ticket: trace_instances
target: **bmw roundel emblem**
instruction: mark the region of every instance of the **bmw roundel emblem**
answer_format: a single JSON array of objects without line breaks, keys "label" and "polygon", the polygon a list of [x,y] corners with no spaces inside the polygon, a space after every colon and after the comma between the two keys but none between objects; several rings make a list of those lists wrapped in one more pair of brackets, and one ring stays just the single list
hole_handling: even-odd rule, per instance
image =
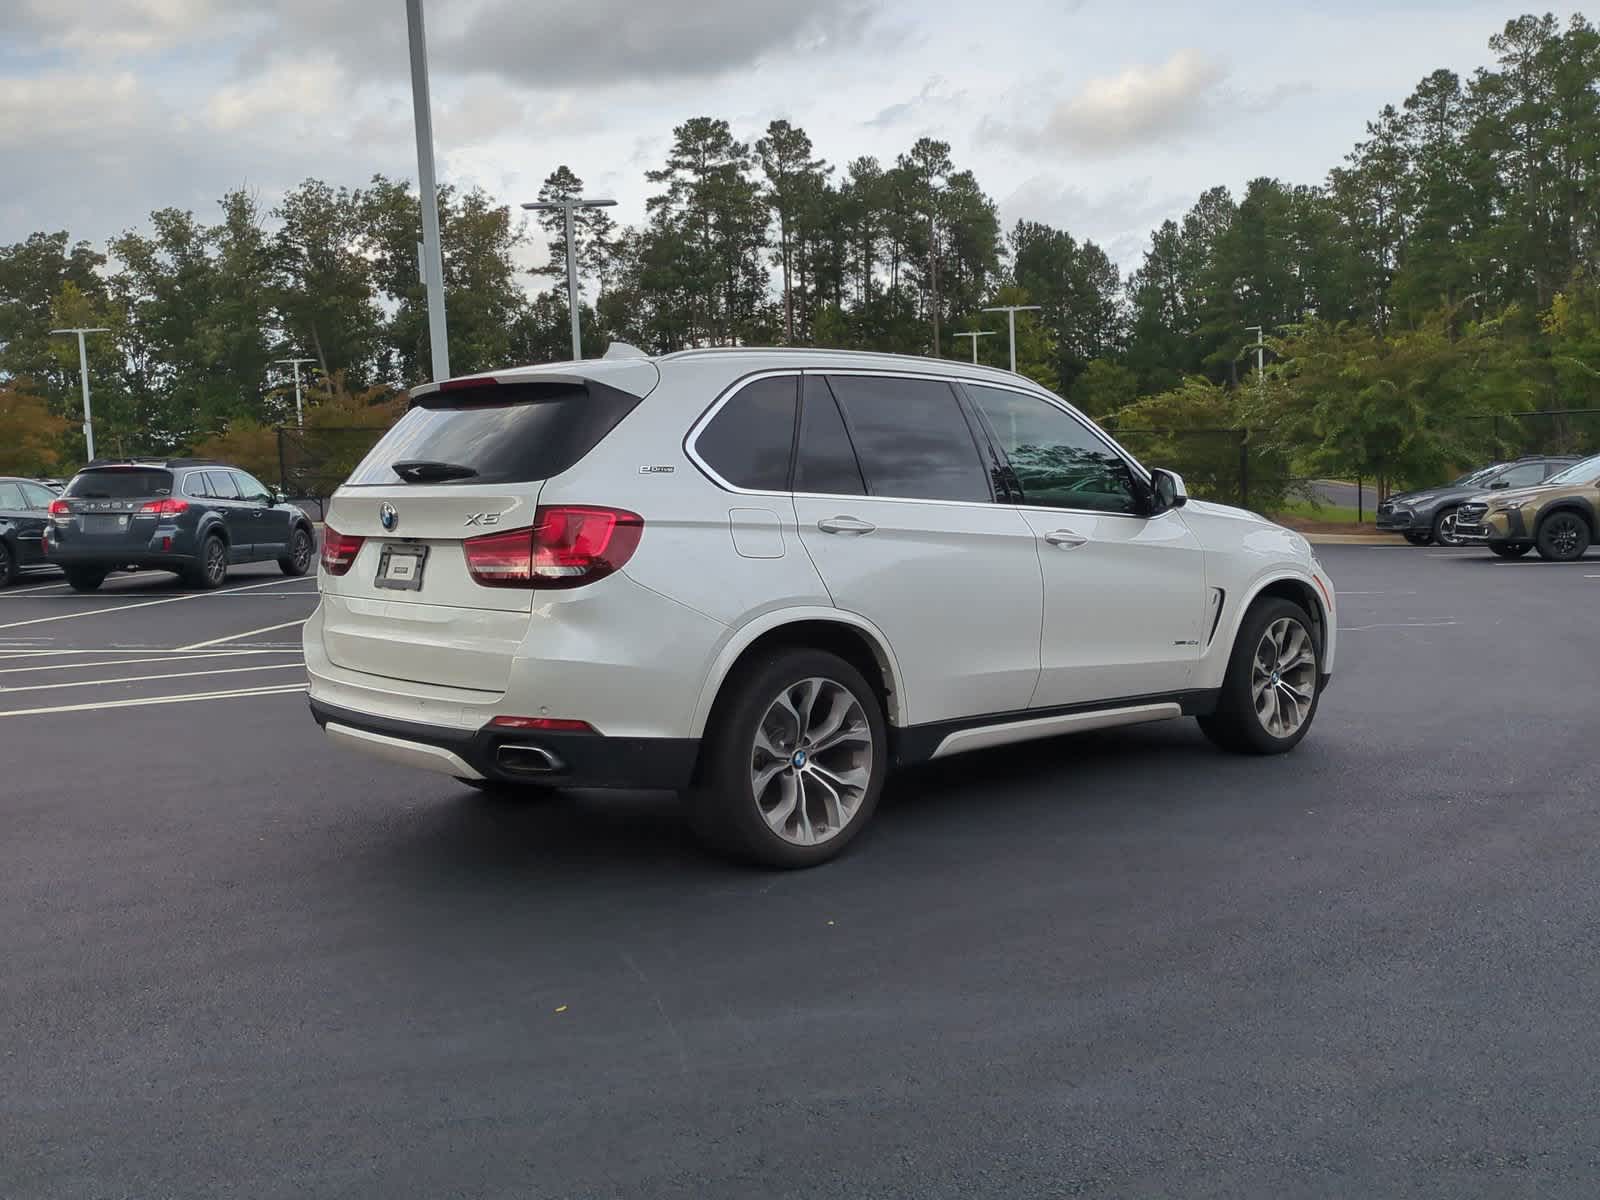
[{"label": "bmw roundel emblem", "polygon": [[398,511],[390,504],[386,502],[379,507],[379,520],[384,530],[391,532],[397,528],[399,520]]}]

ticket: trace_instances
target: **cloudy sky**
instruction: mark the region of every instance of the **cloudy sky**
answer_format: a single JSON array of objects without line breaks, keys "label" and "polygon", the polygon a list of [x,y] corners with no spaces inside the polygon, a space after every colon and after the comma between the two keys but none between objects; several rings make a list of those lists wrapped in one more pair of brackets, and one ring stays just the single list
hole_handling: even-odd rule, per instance
[{"label": "cloudy sky", "polygon": [[[1488,62],[1487,38],[1522,6],[1467,0],[1012,0],[992,6],[945,0],[427,0],[437,149],[442,180],[479,185],[509,204],[533,197],[543,176],[563,161],[636,221],[674,124],[695,114],[723,117],[746,139],[780,116],[804,126],[830,162],[873,153],[887,162],[923,133],[944,138],[1001,206],[1003,220],[1042,219],[1101,242],[1126,269],[1134,266],[1150,229],[1215,183],[1237,188],[1257,174],[1317,183],[1362,133],[1365,120],[1437,66],[1467,72]],[[268,203],[307,175],[356,186],[375,172],[415,176],[404,0],[0,0],[0,244],[49,228],[100,241],[169,204],[210,216],[223,190],[246,184]]]}]

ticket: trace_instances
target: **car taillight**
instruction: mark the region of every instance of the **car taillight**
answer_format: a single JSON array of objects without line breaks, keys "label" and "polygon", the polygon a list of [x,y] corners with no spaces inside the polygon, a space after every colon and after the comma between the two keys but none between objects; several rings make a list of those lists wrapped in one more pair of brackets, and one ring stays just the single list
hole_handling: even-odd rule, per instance
[{"label": "car taillight", "polygon": [[561,589],[578,587],[597,581],[623,567],[639,545],[644,522],[639,515],[625,510],[595,506],[548,506],[537,509],[533,527],[468,538],[463,544],[469,572],[478,584],[492,587]]},{"label": "car taillight", "polygon": [[159,501],[148,501],[141,505],[139,512],[143,514],[178,515],[187,512],[189,506],[186,500],[168,497]]},{"label": "car taillight", "polygon": [[51,501],[48,510],[49,516],[67,516],[71,515],[71,510],[67,500],[58,498]]},{"label": "car taillight", "polygon": [[322,567],[329,575],[341,576],[347,573],[353,564],[364,541],[364,537],[341,534],[330,526],[324,527],[320,559]]},{"label": "car taillight", "polygon": [[490,723],[493,728],[531,730],[551,732],[595,733],[594,727],[588,721],[566,718],[514,716],[496,716]]}]

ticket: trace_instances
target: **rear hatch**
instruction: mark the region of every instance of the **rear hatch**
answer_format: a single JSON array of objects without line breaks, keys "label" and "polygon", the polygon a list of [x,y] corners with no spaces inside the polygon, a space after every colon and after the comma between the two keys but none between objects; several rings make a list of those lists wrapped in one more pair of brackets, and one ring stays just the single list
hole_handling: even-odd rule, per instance
[{"label": "rear hatch", "polygon": [[174,476],[168,469],[130,465],[86,468],[72,479],[52,510],[57,540],[78,550],[114,553],[141,551],[148,547],[164,502],[173,498]]},{"label": "rear hatch", "polygon": [[412,682],[494,692],[506,690],[514,656],[527,634],[534,597],[532,579],[514,577],[514,559],[519,550],[526,559],[543,481],[573,466],[637,405],[641,397],[594,380],[553,376],[533,379],[455,381],[417,398],[405,416],[386,434],[336,493],[327,514],[320,585],[323,595],[323,642],[331,663],[350,670]]}]

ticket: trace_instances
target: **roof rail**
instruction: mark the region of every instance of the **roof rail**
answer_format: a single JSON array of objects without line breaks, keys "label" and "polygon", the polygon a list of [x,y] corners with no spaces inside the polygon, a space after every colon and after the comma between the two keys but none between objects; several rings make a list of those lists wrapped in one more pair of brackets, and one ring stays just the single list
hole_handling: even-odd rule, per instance
[{"label": "roof rail", "polygon": [[86,464],[86,468],[93,468],[117,466],[142,466],[160,469],[182,467],[211,466],[226,466],[216,459],[190,457],[134,456],[133,457],[97,458]]}]

